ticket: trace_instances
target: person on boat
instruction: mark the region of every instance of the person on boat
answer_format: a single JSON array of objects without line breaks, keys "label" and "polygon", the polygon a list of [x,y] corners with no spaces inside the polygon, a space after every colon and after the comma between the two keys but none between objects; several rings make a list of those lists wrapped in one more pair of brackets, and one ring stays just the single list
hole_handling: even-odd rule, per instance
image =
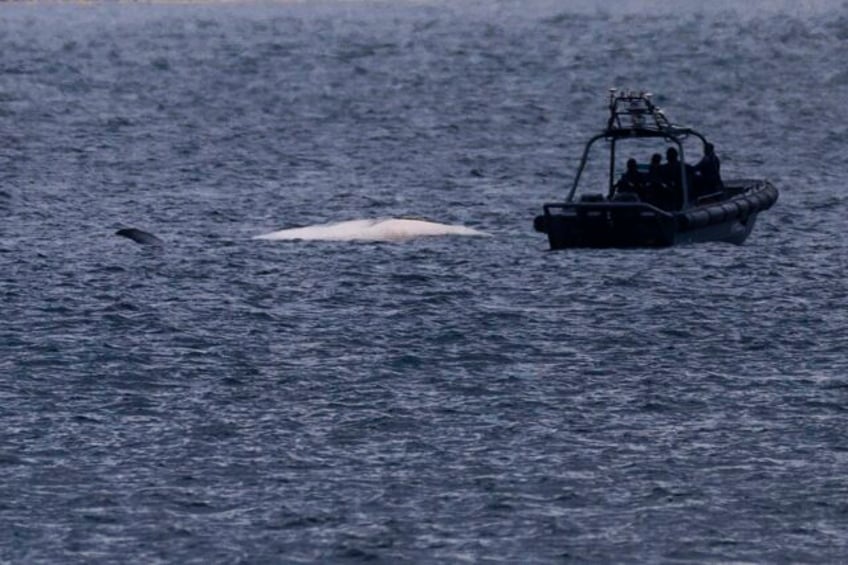
[{"label": "person on boat", "polygon": [[661,192],[661,190],[664,184],[664,178],[662,166],[662,156],[658,153],[654,153],[651,158],[647,175],[647,185],[650,191],[657,193]]},{"label": "person on boat", "polygon": [[695,186],[699,195],[709,194],[720,190],[724,187],[720,177],[720,163],[719,159],[715,153],[713,144],[709,143],[704,143],[704,155],[700,161],[694,166],[695,182]]},{"label": "person on boat", "polygon": [[666,152],[666,164],[661,166],[661,173],[663,181],[665,184],[673,188],[678,188],[681,184],[681,170],[678,155],[678,151],[673,147],[669,147]]},{"label": "person on boat", "polygon": [[665,206],[667,188],[663,182],[662,161],[662,157],[660,153],[655,153],[651,156],[648,173],[647,173],[642,194],[640,196],[642,200],[656,206],[661,207]]},{"label": "person on boat", "polygon": [[[669,147],[666,152],[666,164],[662,165],[661,171],[664,184],[668,187],[672,196],[671,209],[681,209],[683,202],[683,183],[681,173],[681,164],[678,158],[678,153],[677,149],[673,147]],[[691,165],[685,165],[687,185],[691,187],[693,174]]]},{"label": "person on boat", "polygon": [[615,196],[626,194],[641,196],[643,189],[645,180],[643,175],[638,169],[637,161],[633,158],[629,158],[626,164],[626,170],[615,186]]},{"label": "person on boat", "polygon": [[654,153],[651,158],[649,167],[648,178],[649,182],[656,183],[661,183],[662,181],[661,165],[662,157],[660,153]]}]

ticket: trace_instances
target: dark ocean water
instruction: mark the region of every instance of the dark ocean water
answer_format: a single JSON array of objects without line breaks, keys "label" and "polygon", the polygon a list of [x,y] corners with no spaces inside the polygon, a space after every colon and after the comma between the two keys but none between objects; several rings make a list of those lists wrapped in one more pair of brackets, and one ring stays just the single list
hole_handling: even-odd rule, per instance
[{"label": "dark ocean water", "polygon": [[[139,5],[0,4],[0,562],[464,562],[844,562],[848,557],[848,287],[845,282],[848,151],[848,5],[841,2],[577,2],[462,2]],[[552,253],[531,225],[543,202],[564,196],[585,140],[603,126],[607,87],[649,88],[673,120],[700,128],[716,143],[725,176],[768,177],[782,192],[777,206],[761,216],[745,246],[710,244],[659,250],[579,250]],[[258,241],[253,236],[290,227],[369,218],[417,218],[484,231],[493,237],[431,237],[399,242]],[[130,225],[153,232],[166,243],[159,250],[113,235]]]}]

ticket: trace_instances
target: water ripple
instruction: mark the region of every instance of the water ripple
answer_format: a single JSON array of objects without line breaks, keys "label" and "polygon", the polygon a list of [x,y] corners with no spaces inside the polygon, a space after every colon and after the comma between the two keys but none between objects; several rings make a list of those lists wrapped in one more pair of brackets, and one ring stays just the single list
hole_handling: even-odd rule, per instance
[{"label": "water ripple", "polygon": [[[846,20],[836,2],[674,4],[634,0],[599,9],[595,2],[476,3],[318,4],[67,5],[9,4],[0,19],[0,217],[0,358],[3,440],[0,450],[0,561],[278,562],[355,561],[837,562],[845,556],[846,370],[844,193],[846,76],[842,69]],[[552,252],[530,225],[542,202],[562,197],[585,138],[600,126],[606,87],[650,88],[669,114],[714,138],[727,176],[768,176],[782,193],[742,248],[715,244],[658,250]],[[401,243],[333,241],[257,242],[252,236],[283,227],[323,225],[357,218],[427,218],[492,234],[485,238],[422,237]],[[154,250],[113,234],[127,225],[155,233],[165,244]]]}]

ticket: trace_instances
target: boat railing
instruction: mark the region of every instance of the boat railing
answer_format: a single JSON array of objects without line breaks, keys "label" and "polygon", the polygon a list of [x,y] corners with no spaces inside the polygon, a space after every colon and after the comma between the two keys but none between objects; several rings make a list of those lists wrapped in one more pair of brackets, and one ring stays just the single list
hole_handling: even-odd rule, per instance
[{"label": "boat railing", "polygon": [[677,129],[667,118],[661,109],[652,102],[652,94],[648,92],[624,91],[619,92],[617,88],[611,88],[609,92],[609,105],[610,115],[607,126],[607,130],[639,129],[673,133]]}]

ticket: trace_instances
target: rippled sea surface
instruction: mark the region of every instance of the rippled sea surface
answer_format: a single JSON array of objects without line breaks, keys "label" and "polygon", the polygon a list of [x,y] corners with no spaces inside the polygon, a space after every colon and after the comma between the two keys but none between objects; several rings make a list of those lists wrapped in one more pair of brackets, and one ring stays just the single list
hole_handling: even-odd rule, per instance
[{"label": "rippled sea surface", "polygon": [[[846,260],[848,145],[848,6],[840,2],[582,2],[465,0],[457,2],[218,4],[0,4],[0,560],[14,562],[728,562],[840,562],[848,556],[848,342]],[[673,120],[701,129],[716,144],[725,176],[768,177],[782,192],[777,206],[762,215],[746,245],[709,244],[658,250],[579,250],[553,252],[531,223],[543,203],[563,197],[586,139],[604,125],[606,89],[613,85],[651,90]],[[292,227],[371,218],[415,218],[484,231],[493,237],[444,236],[396,242],[262,241],[253,236]],[[160,249],[115,236],[124,226],[149,230],[165,242]]]}]

